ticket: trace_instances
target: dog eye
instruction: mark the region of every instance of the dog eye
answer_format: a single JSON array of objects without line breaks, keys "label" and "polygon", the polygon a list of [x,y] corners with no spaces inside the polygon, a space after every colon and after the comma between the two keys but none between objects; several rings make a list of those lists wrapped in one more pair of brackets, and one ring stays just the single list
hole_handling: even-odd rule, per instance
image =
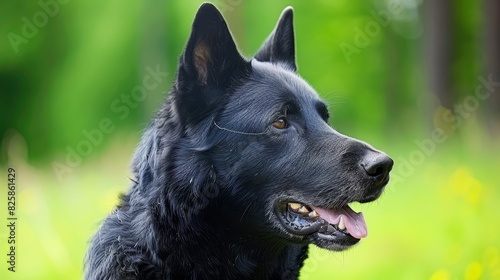
[{"label": "dog eye", "polygon": [[284,129],[288,127],[288,123],[285,117],[280,117],[272,123],[273,127],[277,128],[278,129]]}]

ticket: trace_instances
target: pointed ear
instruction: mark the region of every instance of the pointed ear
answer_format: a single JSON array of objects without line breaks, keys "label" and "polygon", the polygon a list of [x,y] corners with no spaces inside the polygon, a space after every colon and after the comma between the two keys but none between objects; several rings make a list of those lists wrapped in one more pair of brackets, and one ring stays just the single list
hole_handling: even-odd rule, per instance
[{"label": "pointed ear", "polygon": [[233,75],[239,71],[244,69],[248,63],[242,57],[239,53],[225,21],[221,13],[217,10],[215,6],[209,3],[205,3],[200,6],[193,23],[191,34],[181,59],[178,77],[178,81],[182,84],[186,83],[193,84],[200,86],[210,86],[223,87],[227,85]]},{"label": "pointed ear", "polygon": [[282,13],[276,27],[267,39],[255,56],[256,60],[264,62],[281,63],[291,70],[296,71],[297,67],[295,61],[295,46],[293,22],[293,7],[287,7]]}]

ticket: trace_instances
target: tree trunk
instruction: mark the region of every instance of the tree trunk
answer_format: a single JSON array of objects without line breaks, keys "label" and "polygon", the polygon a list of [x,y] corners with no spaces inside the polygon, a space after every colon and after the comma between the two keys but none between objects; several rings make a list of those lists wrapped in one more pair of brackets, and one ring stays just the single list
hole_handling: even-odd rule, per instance
[{"label": "tree trunk", "polygon": [[451,84],[452,80],[451,73],[452,47],[452,4],[451,0],[432,0],[424,2],[424,53],[428,86],[430,94],[430,108],[428,108],[428,121],[435,123],[436,111],[439,106],[445,107],[451,110],[454,100],[451,90]]},{"label": "tree trunk", "polygon": [[[491,80],[496,82],[500,82],[500,1],[496,0],[485,0],[485,12],[486,16],[485,23],[485,52],[486,56],[485,61],[485,73],[484,78],[487,80]],[[500,137],[500,86],[494,86],[494,90],[488,100],[486,101],[488,105],[486,114],[488,118],[487,122],[488,129],[492,136]]]}]

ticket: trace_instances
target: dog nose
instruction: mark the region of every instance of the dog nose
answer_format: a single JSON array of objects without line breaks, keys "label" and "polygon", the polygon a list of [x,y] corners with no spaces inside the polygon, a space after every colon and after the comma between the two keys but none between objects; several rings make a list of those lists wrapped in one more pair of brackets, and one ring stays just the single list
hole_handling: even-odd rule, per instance
[{"label": "dog nose", "polygon": [[378,152],[372,152],[365,156],[361,164],[367,175],[371,177],[378,177],[382,181],[387,177],[393,166],[393,160],[385,154]]}]

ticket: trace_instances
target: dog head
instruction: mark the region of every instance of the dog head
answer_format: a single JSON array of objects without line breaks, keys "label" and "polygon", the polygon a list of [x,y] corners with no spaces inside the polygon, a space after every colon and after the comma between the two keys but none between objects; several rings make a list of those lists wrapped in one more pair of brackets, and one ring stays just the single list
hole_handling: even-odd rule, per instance
[{"label": "dog head", "polygon": [[[222,16],[212,4],[203,4],[196,15],[189,40],[181,57],[176,81],[169,105],[174,107],[181,128],[178,132],[183,148],[171,151],[175,161],[184,163],[172,169],[175,174],[171,174],[184,188],[197,189],[196,197],[202,196],[203,189],[211,185],[213,195],[206,207],[217,208],[218,219],[225,220],[228,228],[232,227],[284,243],[312,243],[331,250],[342,250],[356,243],[367,234],[365,222],[361,213],[354,212],[348,205],[352,202],[371,202],[379,197],[388,181],[393,162],[388,156],[365,143],[341,134],[329,126],[329,115],[327,107],[313,88],[296,74],[295,49],[292,7],[284,10],[274,30],[254,57],[248,60],[241,56]],[[172,195],[178,201],[183,199]]]}]

